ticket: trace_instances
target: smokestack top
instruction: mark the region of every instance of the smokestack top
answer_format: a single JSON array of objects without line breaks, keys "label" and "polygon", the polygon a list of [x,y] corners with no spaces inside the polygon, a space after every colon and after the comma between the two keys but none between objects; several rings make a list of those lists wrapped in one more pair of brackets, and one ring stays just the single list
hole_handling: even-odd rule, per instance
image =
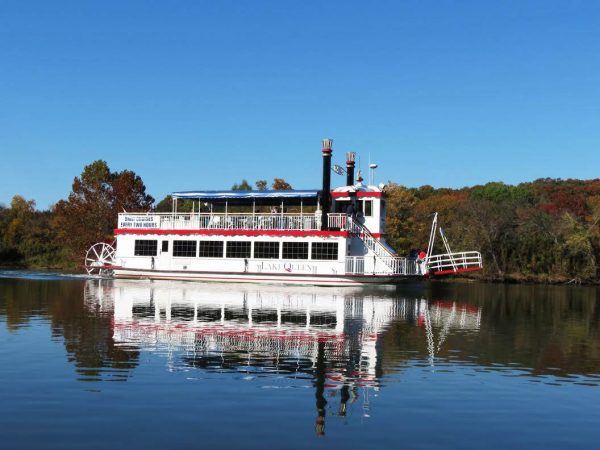
[{"label": "smokestack top", "polygon": [[347,152],[346,155],[346,161],[347,165],[351,165],[354,166],[356,154],[355,152]]},{"label": "smokestack top", "polygon": [[333,140],[329,138],[327,138],[322,140],[322,151],[325,155],[325,153],[330,153],[332,152],[332,148]]}]

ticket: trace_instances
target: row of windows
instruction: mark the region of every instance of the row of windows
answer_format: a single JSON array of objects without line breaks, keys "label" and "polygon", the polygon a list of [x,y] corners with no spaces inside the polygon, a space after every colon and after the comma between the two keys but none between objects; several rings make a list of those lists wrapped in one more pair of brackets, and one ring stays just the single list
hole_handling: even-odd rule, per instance
[{"label": "row of windows", "polygon": [[[180,257],[219,258],[223,256],[225,246],[223,241],[208,241],[174,240],[173,245],[173,256]],[[338,243],[331,243],[313,242],[310,248],[310,257],[314,260],[338,260]],[[309,242],[282,242],[282,259],[309,259]],[[269,241],[255,241],[254,246],[254,258],[261,259],[278,259],[280,252],[280,243]],[[226,258],[251,258],[251,241],[227,241],[225,254]],[[157,256],[158,240],[135,240],[134,256]],[[162,241],[162,252],[168,252],[168,241]]]}]

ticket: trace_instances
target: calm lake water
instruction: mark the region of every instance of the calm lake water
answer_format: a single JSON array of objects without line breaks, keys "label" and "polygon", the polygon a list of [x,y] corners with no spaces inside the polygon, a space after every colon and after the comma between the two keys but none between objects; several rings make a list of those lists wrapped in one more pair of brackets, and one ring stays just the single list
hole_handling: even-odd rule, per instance
[{"label": "calm lake water", "polygon": [[598,448],[600,440],[600,299],[596,288],[450,283],[432,283],[385,289],[333,288],[201,284],[173,282],[87,280],[75,277],[0,271],[0,447],[4,449],[31,448],[247,448]]}]

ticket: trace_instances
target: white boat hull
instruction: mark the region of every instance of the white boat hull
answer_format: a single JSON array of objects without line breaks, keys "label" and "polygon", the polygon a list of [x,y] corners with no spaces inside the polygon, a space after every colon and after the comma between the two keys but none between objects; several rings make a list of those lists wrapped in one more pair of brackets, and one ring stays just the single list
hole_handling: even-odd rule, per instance
[{"label": "white boat hull", "polygon": [[245,272],[235,273],[179,270],[166,270],[123,268],[115,268],[113,277],[121,279],[146,279],[169,280],[177,280],[213,282],[256,283],[328,286],[373,285],[386,285],[402,283],[411,280],[424,278],[420,276],[382,275],[330,275],[308,274],[259,273]]}]

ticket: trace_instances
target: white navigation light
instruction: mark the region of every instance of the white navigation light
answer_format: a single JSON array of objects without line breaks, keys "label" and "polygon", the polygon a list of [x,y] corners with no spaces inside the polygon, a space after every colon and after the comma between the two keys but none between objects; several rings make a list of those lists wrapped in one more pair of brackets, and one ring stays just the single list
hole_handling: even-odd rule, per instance
[{"label": "white navigation light", "polygon": [[370,163],[372,164],[369,164],[369,185],[373,185],[375,181],[374,176],[375,169],[378,168],[378,165],[374,163]]}]

